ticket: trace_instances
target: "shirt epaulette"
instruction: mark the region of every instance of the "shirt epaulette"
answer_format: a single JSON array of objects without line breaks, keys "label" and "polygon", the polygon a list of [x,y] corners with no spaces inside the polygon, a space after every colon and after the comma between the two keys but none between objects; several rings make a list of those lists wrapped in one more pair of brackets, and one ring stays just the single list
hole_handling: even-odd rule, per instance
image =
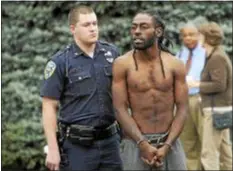
[{"label": "shirt epaulette", "polygon": [[99,40],[99,43],[106,47],[108,49],[109,48],[117,53],[117,56],[119,56],[120,52],[119,50],[115,45],[105,41]]},{"label": "shirt epaulette", "polygon": [[108,42],[101,40],[99,40],[99,43],[103,44],[101,45],[106,45],[111,47],[115,49],[116,47],[116,46]]},{"label": "shirt epaulette", "polygon": [[60,55],[64,55],[68,50],[69,52],[71,45],[69,45],[64,48],[65,49],[60,50],[53,55],[50,59],[52,59],[62,56]]}]

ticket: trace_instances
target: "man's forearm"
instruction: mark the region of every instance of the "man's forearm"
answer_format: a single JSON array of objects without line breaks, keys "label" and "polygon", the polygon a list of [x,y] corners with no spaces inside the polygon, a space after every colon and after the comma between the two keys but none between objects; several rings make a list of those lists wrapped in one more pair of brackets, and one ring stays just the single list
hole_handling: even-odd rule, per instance
[{"label": "man's forearm", "polygon": [[170,129],[169,135],[166,141],[166,143],[171,144],[178,138],[183,129],[185,120],[186,120],[187,114],[187,110],[186,108],[180,109],[178,108],[176,112],[176,114],[173,121],[171,126]]},{"label": "man's forearm", "polygon": [[52,150],[54,149],[58,149],[58,147],[56,135],[57,126],[56,111],[57,110],[52,107],[44,107],[43,110],[43,124],[44,130],[48,145],[48,148]]},{"label": "man's forearm", "polygon": [[126,109],[120,109],[122,110],[116,109],[115,108],[116,113],[116,117],[121,126],[126,134],[136,142],[144,138],[143,137],[143,136],[136,123],[132,117],[131,117]]}]

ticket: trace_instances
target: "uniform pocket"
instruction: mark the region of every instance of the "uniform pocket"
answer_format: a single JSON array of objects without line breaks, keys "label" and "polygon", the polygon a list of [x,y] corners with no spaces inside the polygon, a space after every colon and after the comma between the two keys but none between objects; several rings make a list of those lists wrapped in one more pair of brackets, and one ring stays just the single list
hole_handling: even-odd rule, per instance
[{"label": "uniform pocket", "polygon": [[81,82],[85,79],[91,78],[91,76],[90,72],[84,72],[83,70],[83,72],[70,75],[69,78],[70,83]]},{"label": "uniform pocket", "polygon": [[[80,68],[76,69],[74,69],[73,67],[72,72],[70,72],[68,76],[69,82],[69,89],[71,93],[79,96],[86,95],[90,94],[94,89],[95,83],[94,85],[93,79],[91,73],[91,66],[87,65],[89,66],[84,66]],[[74,72],[75,71],[77,72]]]}]

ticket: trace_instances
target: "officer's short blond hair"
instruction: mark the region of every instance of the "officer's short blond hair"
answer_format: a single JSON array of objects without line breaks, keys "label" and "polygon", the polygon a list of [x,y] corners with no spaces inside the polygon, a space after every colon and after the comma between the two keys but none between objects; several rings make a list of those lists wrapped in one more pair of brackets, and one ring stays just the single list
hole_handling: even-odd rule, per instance
[{"label": "officer's short blond hair", "polygon": [[91,7],[84,5],[80,5],[73,7],[70,11],[68,17],[69,26],[70,25],[74,25],[78,22],[79,18],[79,15],[82,14],[89,14],[94,12],[94,11]]}]

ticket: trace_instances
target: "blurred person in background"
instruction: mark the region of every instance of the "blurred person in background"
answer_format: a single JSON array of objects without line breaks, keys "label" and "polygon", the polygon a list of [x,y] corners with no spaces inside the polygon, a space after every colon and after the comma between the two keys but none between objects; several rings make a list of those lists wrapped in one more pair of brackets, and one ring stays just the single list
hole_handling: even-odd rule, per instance
[{"label": "blurred person in background", "polygon": [[209,22],[211,23],[203,24],[199,29],[203,36],[203,46],[206,50],[206,61],[205,66],[201,75],[201,81],[197,81],[189,82],[189,87],[199,87],[200,89],[201,99],[203,111],[203,130],[202,145],[201,160],[202,166],[204,170],[232,170],[232,145],[230,140],[229,129],[217,130],[213,125],[212,112],[211,108],[214,107],[214,110],[219,110],[226,111],[228,110],[232,112],[232,64],[228,56],[221,45],[224,37],[223,32],[221,28],[218,24],[214,22]]},{"label": "blurred person in background", "polygon": [[[189,108],[188,117],[185,123],[184,128],[180,136],[182,144],[183,145],[186,157],[186,161],[188,170],[200,170],[201,168],[200,156],[201,152],[202,123],[201,119],[201,115],[199,87],[189,87]],[[203,69],[205,61],[205,49],[201,46],[200,39],[200,34],[196,25],[192,22],[187,22],[180,30],[180,36],[183,42],[183,46],[176,56],[183,61],[186,67],[186,79],[187,83],[194,80],[199,82],[201,78],[201,73]]]}]

